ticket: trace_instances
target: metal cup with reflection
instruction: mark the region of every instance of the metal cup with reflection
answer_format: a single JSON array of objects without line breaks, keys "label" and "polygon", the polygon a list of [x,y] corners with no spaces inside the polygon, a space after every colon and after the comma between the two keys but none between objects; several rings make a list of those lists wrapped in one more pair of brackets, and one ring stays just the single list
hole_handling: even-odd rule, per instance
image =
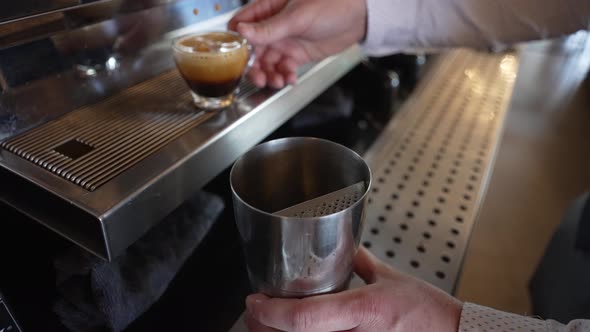
[{"label": "metal cup with reflection", "polygon": [[[347,288],[353,271],[353,259],[357,250],[364,222],[367,194],[371,179],[370,169],[360,156],[347,148],[335,143],[315,138],[285,138],[264,143],[251,150],[239,159],[232,168],[230,179],[233,194],[235,217],[244,248],[250,280],[254,289],[270,296],[283,297],[302,297],[340,291]],[[333,209],[320,205],[317,210],[295,215],[285,215],[280,212],[295,206],[340,192],[344,188],[358,185],[362,188],[353,197],[331,200],[339,209]]]}]

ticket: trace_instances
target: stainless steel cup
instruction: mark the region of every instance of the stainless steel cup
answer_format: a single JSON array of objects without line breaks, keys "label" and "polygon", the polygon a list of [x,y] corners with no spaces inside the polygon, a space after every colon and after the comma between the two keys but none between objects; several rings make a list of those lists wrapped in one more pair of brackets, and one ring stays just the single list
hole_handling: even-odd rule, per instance
[{"label": "stainless steel cup", "polygon": [[[233,166],[230,177],[236,220],[243,244],[251,283],[255,289],[273,297],[301,297],[339,291],[347,288],[353,270],[353,258],[356,253],[364,221],[367,192],[371,182],[371,171],[362,158],[350,149],[329,141],[312,138],[285,138],[264,143],[254,148],[241,157]],[[276,212],[348,187],[361,182],[362,190],[354,200],[349,196],[347,205],[340,205],[340,211],[323,215],[316,217],[313,213],[295,217],[282,216]]]}]

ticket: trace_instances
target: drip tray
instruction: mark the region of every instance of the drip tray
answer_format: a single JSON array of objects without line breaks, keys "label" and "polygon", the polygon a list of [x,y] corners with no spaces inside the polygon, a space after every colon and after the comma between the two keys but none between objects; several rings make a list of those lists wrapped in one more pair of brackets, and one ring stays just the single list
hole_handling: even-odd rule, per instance
[{"label": "drip tray", "polygon": [[341,54],[305,68],[300,72],[299,84],[279,90],[260,90],[249,84],[241,85],[238,101],[233,107],[217,112],[197,111],[192,105],[188,89],[176,70],[169,71],[117,94],[96,104],[81,108],[0,143],[0,200],[10,205],[82,247],[105,259],[114,258],[239,157],[270,134],[336,81],[360,62],[362,54],[357,46]]},{"label": "drip tray", "polygon": [[114,97],[97,104],[80,109],[7,141],[1,144],[3,148],[43,168],[48,171],[89,191],[93,191],[197,125],[209,118],[212,114],[196,110],[191,104],[191,97],[177,71],[173,70],[156,78],[138,85]]}]

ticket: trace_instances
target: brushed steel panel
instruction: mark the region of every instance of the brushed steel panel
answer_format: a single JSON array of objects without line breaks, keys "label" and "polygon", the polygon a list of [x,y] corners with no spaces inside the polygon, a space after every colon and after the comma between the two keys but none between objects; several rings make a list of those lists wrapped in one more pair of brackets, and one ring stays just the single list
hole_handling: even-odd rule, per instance
[{"label": "brushed steel panel", "polygon": [[[0,173],[4,186],[0,187],[0,199],[89,251],[108,260],[115,257],[195,192],[232,163],[235,159],[259,142],[299,111],[325,89],[360,62],[362,55],[358,47],[354,47],[341,54],[302,68],[299,83],[280,90],[258,89],[248,84],[242,85],[237,104],[221,112],[203,113],[195,112],[191,105],[188,89],[175,71],[168,72],[94,105],[79,109],[35,129],[7,140],[0,149]],[[63,143],[74,142],[73,146],[91,147],[90,152],[77,158],[70,158],[55,150],[61,151],[74,157],[78,154],[63,148]],[[34,205],[41,201],[51,201],[53,208],[39,208]]]}]

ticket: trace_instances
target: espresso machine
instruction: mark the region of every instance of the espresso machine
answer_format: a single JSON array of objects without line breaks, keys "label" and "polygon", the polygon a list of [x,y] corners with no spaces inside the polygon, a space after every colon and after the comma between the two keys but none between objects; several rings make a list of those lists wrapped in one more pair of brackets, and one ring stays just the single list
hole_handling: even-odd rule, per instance
[{"label": "espresso machine", "polygon": [[[330,138],[337,141],[342,127],[353,128],[359,134],[340,142],[357,150],[366,148],[394,112],[395,105],[414,83],[411,79],[400,81],[400,77],[415,77],[425,59],[413,57],[379,60],[365,58],[357,45],[335,56],[300,68],[298,84],[278,90],[260,89],[247,82],[241,84],[235,105],[219,112],[202,112],[192,105],[189,91],[174,65],[171,46],[173,40],[190,32],[224,30],[229,19],[247,1],[239,0],[55,0],[41,2],[26,0],[0,5],[0,261],[0,292],[0,331],[67,330],[58,321],[51,307],[57,297],[54,256],[73,248],[105,262],[114,262],[202,188],[229,198],[228,169],[236,159],[261,141],[280,136],[307,135],[334,135]],[[125,330],[136,331],[161,329],[227,331],[243,310],[243,299],[249,288],[230,201],[226,200],[226,206],[219,218],[204,235],[158,302]],[[333,115],[327,116],[329,123],[312,115],[319,109],[348,109],[335,120]],[[400,64],[412,73],[398,69]]]}]

